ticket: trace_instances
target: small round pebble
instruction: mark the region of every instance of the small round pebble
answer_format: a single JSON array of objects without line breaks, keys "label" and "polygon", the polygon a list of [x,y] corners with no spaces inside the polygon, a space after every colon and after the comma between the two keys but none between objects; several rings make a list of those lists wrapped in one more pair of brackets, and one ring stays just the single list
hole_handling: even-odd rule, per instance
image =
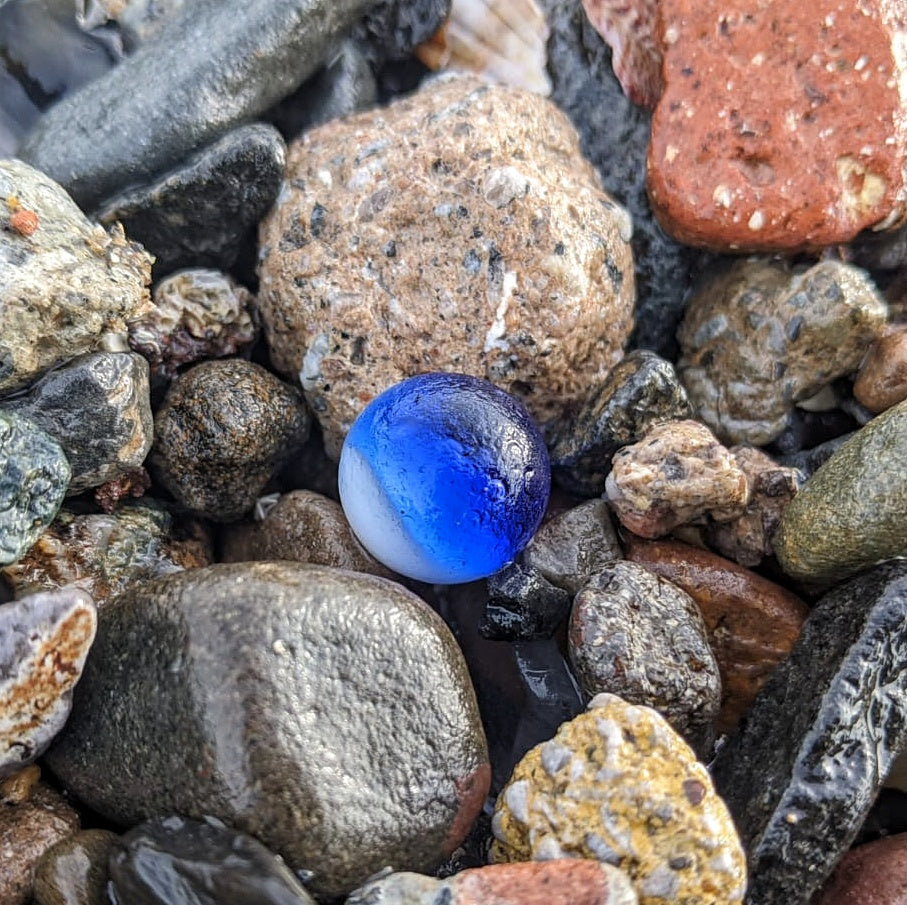
[{"label": "small round pebble", "polygon": [[497,572],[525,547],[537,529],[546,508],[550,487],[550,468],[545,443],[527,411],[517,400],[484,380],[460,374],[429,373],[405,380],[379,395],[357,418],[344,444],[338,469],[341,502],[356,536],[379,561],[407,577],[431,583],[460,583],[482,578]]},{"label": "small round pebble", "polygon": [[492,826],[495,838],[491,857],[498,862],[576,857],[595,859],[618,866],[631,877],[642,905],[727,905],[742,902],[746,884],[746,859],[727,808],[715,792],[710,777],[689,747],[652,708],[632,706],[615,695],[601,694],[592,700],[588,711],[561,726],[554,738],[531,749],[518,765],[498,798]]},{"label": "small round pebble", "polygon": [[35,872],[34,893],[35,905],[109,905],[107,894],[108,867],[107,862],[118,836],[107,830],[93,829],[81,831],[70,837],[62,839],[45,852],[38,864]]}]

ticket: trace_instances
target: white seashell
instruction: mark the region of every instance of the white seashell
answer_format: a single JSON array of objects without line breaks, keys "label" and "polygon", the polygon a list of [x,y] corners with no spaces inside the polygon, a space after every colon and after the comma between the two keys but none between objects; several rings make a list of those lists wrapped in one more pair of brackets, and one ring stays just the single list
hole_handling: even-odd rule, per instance
[{"label": "white seashell", "polygon": [[551,84],[546,69],[547,56],[546,47],[549,31],[544,15],[535,0],[453,0],[449,19],[432,39],[416,48],[416,56],[431,69],[447,68],[468,71],[483,75],[493,81],[519,87],[547,97],[551,91]]}]

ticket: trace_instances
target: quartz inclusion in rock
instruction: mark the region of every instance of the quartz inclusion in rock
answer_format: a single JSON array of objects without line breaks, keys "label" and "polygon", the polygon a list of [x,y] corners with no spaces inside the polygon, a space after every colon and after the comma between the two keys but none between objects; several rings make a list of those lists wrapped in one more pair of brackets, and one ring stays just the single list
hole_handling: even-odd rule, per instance
[{"label": "quartz inclusion in rock", "polygon": [[361,542],[376,558],[405,576],[432,583],[459,583],[485,577],[499,570],[528,543],[542,519],[551,487],[548,455],[540,433],[521,404],[491,383],[465,375],[432,373],[408,379],[379,395],[354,423],[340,455],[339,478],[341,502],[352,527]]}]

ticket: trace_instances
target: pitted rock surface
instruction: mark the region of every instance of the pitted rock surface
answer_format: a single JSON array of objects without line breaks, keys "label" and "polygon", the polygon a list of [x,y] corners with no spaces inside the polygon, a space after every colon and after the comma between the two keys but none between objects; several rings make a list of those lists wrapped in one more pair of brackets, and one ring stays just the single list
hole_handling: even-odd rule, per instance
[{"label": "pitted rock surface", "polygon": [[127,241],[121,229],[114,226],[109,232],[88,220],[64,190],[47,176],[18,160],[3,160],[0,165],[0,222],[4,226],[25,212],[32,215],[30,232],[0,227],[0,394],[20,389],[51,368],[100,346],[104,333],[125,332],[127,320],[144,314],[148,307],[151,258],[139,245]]},{"label": "pitted rock surface", "polygon": [[907,672],[902,668],[907,651],[907,561],[899,561],[868,571],[835,588],[815,605],[792,654],[779,666],[761,692],[741,729],[722,746],[712,767],[716,786],[727,799],[747,850],[750,873],[748,905],[788,905],[792,902],[807,902],[855,838],[895,758],[907,739]]},{"label": "pitted rock surface", "polygon": [[579,399],[617,363],[632,326],[634,284],[628,215],[602,191],[596,171],[582,159],[575,132],[553,104],[535,95],[482,83],[472,77],[447,77],[384,109],[328,124],[307,134],[290,148],[287,182],[276,207],[262,225],[259,303],[274,364],[286,375],[300,376],[307,398],[324,431],[327,451],[335,458],[354,418],[375,395],[404,378],[425,371],[456,371],[482,377],[521,397],[542,424]]},{"label": "pitted rock surface", "polygon": [[806,270],[791,270],[782,264],[756,258],[740,260],[709,279],[690,299],[678,336],[682,352],[678,365],[679,375],[699,416],[725,442],[764,445],[783,434],[795,403],[810,398],[837,378],[855,371],[871,344],[884,330],[887,306],[865,271],[828,259]]},{"label": "pitted rock surface", "polygon": [[444,622],[415,595],[384,579],[336,569],[284,562],[218,565],[144,582],[101,608],[98,633],[66,728],[46,758],[65,786],[105,817],[128,827],[152,815],[213,816],[257,838],[287,861],[291,869],[313,870],[312,890],[338,896],[390,863],[409,870],[428,871],[460,843],[485,802],[490,776],[486,742],[464,658]]},{"label": "pitted rock surface", "polygon": [[492,859],[496,861],[547,860],[560,857],[578,857],[600,860],[620,868],[631,877],[641,905],[697,905],[742,903],[746,880],[745,858],[730,815],[713,788],[710,776],[689,747],[652,708],[632,706],[613,695],[603,693],[591,701],[589,710],[561,726],[554,738],[533,748],[516,767],[511,778],[499,796],[493,821]]},{"label": "pitted rock surface", "polygon": [[662,0],[658,8],[665,88],[654,114],[646,175],[652,205],[666,229],[681,242],[722,251],[795,252],[848,242],[865,227],[897,224],[905,215],[907,143],[903,89],[903,44],[907,30],[907,15],[900,4],[886,0],[867,0],[857,4],[828,0],[805,4],[792,0],[754,5],[743,0]]}]

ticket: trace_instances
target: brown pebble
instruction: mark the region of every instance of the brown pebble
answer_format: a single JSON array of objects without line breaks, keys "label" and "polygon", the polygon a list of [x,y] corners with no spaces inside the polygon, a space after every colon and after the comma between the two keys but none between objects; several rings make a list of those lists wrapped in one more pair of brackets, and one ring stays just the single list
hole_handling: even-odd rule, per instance
[{"label": "brown pebble", "polygon": [[905,905],[907,901],[907,832],[868,843],[846,853],[822,888],[812,900],[812,905]]},{"label": "brown pebble", "polygon": [[119,838],[113,833],[105,830],[94,829],[80,832],[58,842],[46,851],[37,865],[34,884],[34,905],[108,905],[107,887],[108,873],[108,859]]},{"label": "brown pebble", "polygon": [[40,768],[35,764],[30,764],[22,769],[0,780],[0,804],[18,804],[28,800],[32,793],[37,787],[41,774]]},{"label": "brown pebble", "polygon": [[626,559],[639,563],[676,584],[690,595],[701,608],[722,679],[722,704],[717,723],[718,732],[731,731],[747,711],[772,670],[792,649],[808,612],[806,604],[790,592],[751,571],[717,555],[677,541],[647,541],[631,537],[627,542]]},{"label": "brown pebble", "polygon": [[907,398],[907,325],[901,325],[875,343],[870,350],[859,371],[853,389],[854,395],[859,402],[872,412],[880,413]]}]

